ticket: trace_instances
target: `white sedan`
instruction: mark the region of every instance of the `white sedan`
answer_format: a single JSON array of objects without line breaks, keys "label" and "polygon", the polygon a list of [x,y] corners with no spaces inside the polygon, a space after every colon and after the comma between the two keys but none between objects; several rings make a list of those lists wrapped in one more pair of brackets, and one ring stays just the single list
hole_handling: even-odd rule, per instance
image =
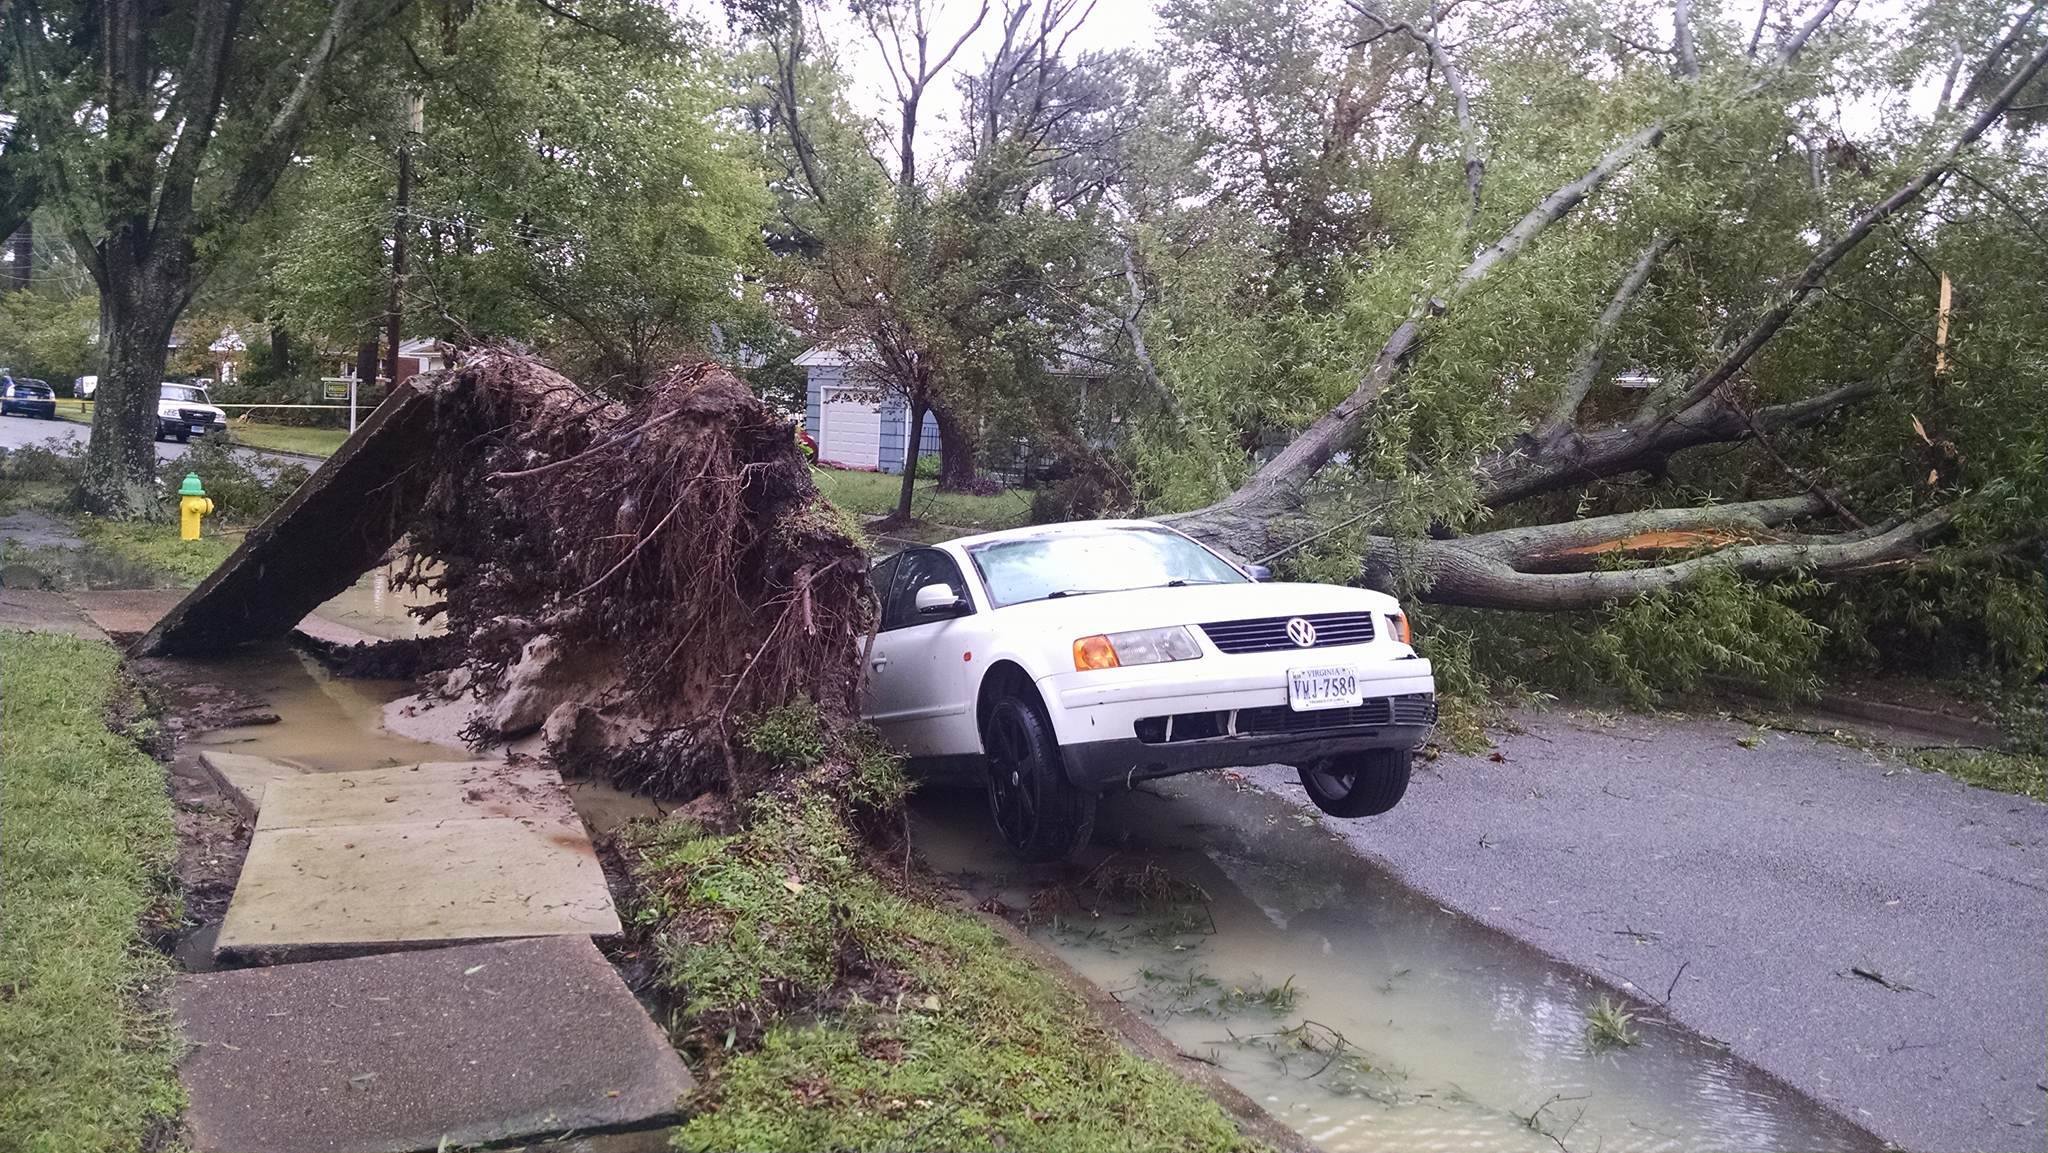
[{"label": "white sedan", "polygon": [[1183,534],[1149,521],[1091,521],[990,533],[907,550],[876,563],[869,574],[883,613],[869,656],[863,713],[921,774],[970,778],[986,786],[996,822],[1009,845],[1029,861],[1061,859],[1088,839],[1099,793],[1146,779],[1212,768],[1280,763],[1296,766],[1309,797],[1327,813],[1353,818],[1387,812],[1405,793],[1414,751],[1428,735],[1436,716],[1432,668],[1411,646],[1407,618],[1393,597],[1343,586],[1268,582]]}]

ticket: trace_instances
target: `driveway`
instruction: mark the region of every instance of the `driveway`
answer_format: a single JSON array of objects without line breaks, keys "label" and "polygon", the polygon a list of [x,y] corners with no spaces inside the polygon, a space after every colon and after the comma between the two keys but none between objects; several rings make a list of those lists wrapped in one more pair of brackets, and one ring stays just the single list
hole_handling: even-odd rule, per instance
[{"label": "driveway", "polygon": [[[11,449],[41,444],[53,438],[77,444],[82,450],[89,437],[90,426],[66,420],[45,420],[9,414],[0,420],[0,448]],[[317,458],[295,454],[276,453],[253,449],[244,449],[247,453],[271,465],[295,464],[314,470],[322,462]],[[183,456],[190,446],[171,442],[157,442],[154,447],[158,460],[173,460]]]},{"label": "driveway", "polygon": [[[1449,755],[1419,769],[1403,805],[1377,820],[1322,822],[1351,845],[1433,898],[1656,1002],[1669,1001],[1668,1014],[1908,1149],[2042,1149],[2048,1053],[2048,805],[1971,787],[1849,746],[1712,719],[1623,717],[1548,712],[1517,715],[1521,733],[1499,737],[1499,758]],[[1307,806],[1293,772],[1274,765],[1247,774],[1263,788]]]}]

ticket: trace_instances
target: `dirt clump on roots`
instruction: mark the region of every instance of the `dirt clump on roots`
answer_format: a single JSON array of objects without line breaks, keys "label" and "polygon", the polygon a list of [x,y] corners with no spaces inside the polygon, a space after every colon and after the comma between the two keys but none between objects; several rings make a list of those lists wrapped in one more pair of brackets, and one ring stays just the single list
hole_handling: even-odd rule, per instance
[{"label": "dirt clump on roots", "polygon": [[756,791],[778,767],[739,738],[749,720],[797,701],[849,726],[855,715],[856,668],[874,609],[865,587],[866,555],[818,492],[790,425],[729,372],[708,361],[679,367],[628,400],[593,394],[529,356],[493,351],[469,360],[434,383],[435,478],[411,535],[405,580],[438,593],[447,628],[433,680],[488,703],[464,735],[480,744],[541,730],[551,757],[567,772],[604,778],[624,788],[685,801],[714,788],[738,796]]}]

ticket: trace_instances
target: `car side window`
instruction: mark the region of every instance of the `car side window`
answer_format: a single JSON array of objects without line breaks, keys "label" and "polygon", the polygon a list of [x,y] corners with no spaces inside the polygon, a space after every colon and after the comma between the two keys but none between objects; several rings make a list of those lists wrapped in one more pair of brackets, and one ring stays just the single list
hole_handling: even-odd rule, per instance
[{"label": "car side window", "polygon": [[877,604],[883,608],[885,612],[890,599],[891,586],[901,554],[897,554],[886,558],[870,566],[867,573],[868,584]]},{"label": "car side window", "polygon": [[899,554],[897,570],[891,592],[885,603],[881,628],[886,631],[929,622],[916,613],[915,596],[920,588],[936,583],[949,585],[962,597],[968,596],[960,568],[948,554],[936,549],[918,549]]}]

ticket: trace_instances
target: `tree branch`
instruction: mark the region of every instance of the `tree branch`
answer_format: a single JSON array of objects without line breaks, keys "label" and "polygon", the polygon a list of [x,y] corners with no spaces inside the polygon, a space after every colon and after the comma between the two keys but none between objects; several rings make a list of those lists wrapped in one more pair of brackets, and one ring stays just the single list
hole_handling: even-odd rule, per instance
[{"label": "tree branch", "polygon": [[2004,114],[2006,107],[2048,62],[2048,47],[2029,60],[1967,129],[1945,150],[1939,159],[1853,222],[1847,232],[1814,256],[1791,289],[1753,325],[1742,341],[1716,365],[1700,377],[1665,412],[1652,418],[1654,423],[1664,423],[1705,400],[1730,379],[1790,321],[1810,294],[1817,290],[1833,266],[1854,251],[1877,226],[1929,189],[1954,163],[1956,158]]},{"label": "tree branch", "polygon": [[1979,90],[1988,79],[1992,68],[2019,39],[2027,27],[2043,8],[2048,6],[2048,0],[2037,0],[2032,8],[2020,16],[2005,36],[1996,44],[1974,71],[1956,100],[1955,107],[1959,109],[1967,107]]},{"label": "tree branch", "polygon": [[1481,502],[1496,509],[1556,489],[1655,467],[1679,452],[1706,445],[1738,443],[1754,436],[1814,424],[1842,408],[1876,394],[1877,382],[1862,379],[1805,399],[1745,413],[1719,397],[1695,408],[1679,419],[1654,427],[1620,424],[1584,433],[1573,430],[1545,442],[1526,436],[1511,447],[1481,460],[1474,473]]},{"label": "tree branch", "polygon": [[[1923,556],[1931,542],[1946,532],[1954,511],[1944,506],[1880,532],[1863,532],[1793,541],[1737,545],[1669,564],[1638,568],[1554,573],[1524,572],[1502,556],[1488,535],[1451,541],[1405,541],[1378,536],[1370,539],[1364,564],[1369,582],[1385,587],[1395,572],[1405,568],[1423,581],[1421,599],[1434,603],[1535,611],[1588,609],[1679,588],[1719,571],[1756,579],[1804,573],[1826,576],[1851,575],[1909,563]],[[1523,563],[1555,551],[1540,529],[1517,538]],[[1550,526],[1554,538],[1570,538],[1581,532],[1570,525]]]},{"label": "tree branch", "polygon": [[159,235],[183,238],[187,234],[196,182],[206,152],[211,142],[228,80],[227,58],[242,8],[242,0],[209,0],[194,15],[192,41],[177,92],[172,99],[165,120],[178,134],[161,180],[155,231]]},{"label": "tree branch", "polygon": [[1793,496],[1719,505],[1652,509],[1535,526],[1502,529],[1459,539],[1451,543],[1509,562],[1526,564],[1575,549],[1648,533],[1667,533],[1715,529],[1759,533],[1784,523],[1828,512],[1825,502],[1810,493]]},{"label": "tree branch", "polygon": [[1687,80],[1696,80],[1699,76],[1699,65],[1693,38],[1691,0],[1676,0],[1674,11],[1674,49],[1676,56],[1675,68],[1680,77]]},{"label": "tree branch", "polygon": [[1443,73],[1446,85],[1452,93],[1455,114],[1461,135],[1466,189],[1469,202],[1465,224],[1466,231],[1475,227],[1480,212],[1485,161],[1479,152],[1477,132],[1471,115],[1463,71],[1453,63],[1437,35],[1433,19],[1423,28],[1391,20],[1361,0],[1346,0],[1348,6],[1362,16],[1379,24],[1388,33],[1401,32],[1421,44],[1436,67]]},{"label": "tree branch", "polygon": [[[248,218],[266,198],[293,156],[328,68],[355,18],[360,0],[334,0],[330,20],[309,54],[299,80],[253,146],[223,206],[222,219],[237,222]],[[400,0],[385,16],[393,15],[407,0]]]},{"label": "tree branch", "polygon": [[1122,265],[1130,297],[1129,307],[1120,315],[1121,324],[1127,337],[1130,341],[1144,381],[1150,390],[1160,399],[1175,422],[1180,424],[1184,419],[1178,400],[1162,381],[1148,350],[1139,319],[1146,302],[1146,297],[1136,264],[1132,243],[1126,242],[1122,248]]},{"label": "tree branch", "polygon": [[1676,235],[1659,232],[1645,247],[1630,270],[1623,278],[1582,346],[1564,387],[1546,422],[1535,434],[1539,439],[1548,440],[1566,433],[1604,368],[1606,346],[1633,300],[1647,284],[1657,261],[1676,244]]}]

